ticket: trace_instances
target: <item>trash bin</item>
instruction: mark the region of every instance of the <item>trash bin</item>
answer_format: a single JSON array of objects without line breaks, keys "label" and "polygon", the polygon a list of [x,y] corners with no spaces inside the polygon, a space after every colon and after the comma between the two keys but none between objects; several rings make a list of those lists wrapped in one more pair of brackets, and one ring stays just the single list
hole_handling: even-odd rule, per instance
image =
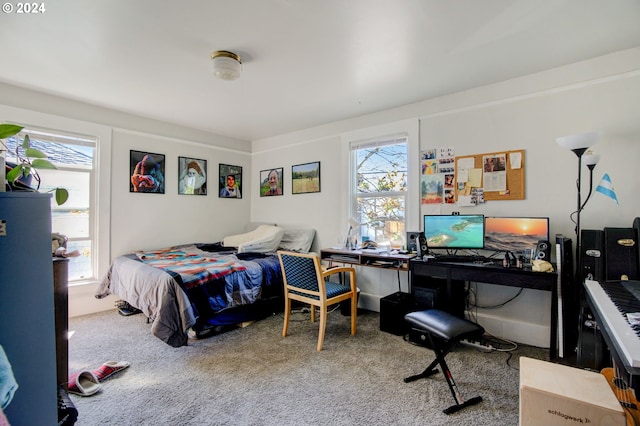
[{"label": "trash bin", "polygon": [[[350,316],[351,314],[351,306],[350,308],[351,303],[351,299],[346,299],[348,300],[341,301],[340,304],[340,311],[343,316]],[[358,287],[357,290],[357,298],[356,296],[357,302],[359,299],[360,290]]]}]

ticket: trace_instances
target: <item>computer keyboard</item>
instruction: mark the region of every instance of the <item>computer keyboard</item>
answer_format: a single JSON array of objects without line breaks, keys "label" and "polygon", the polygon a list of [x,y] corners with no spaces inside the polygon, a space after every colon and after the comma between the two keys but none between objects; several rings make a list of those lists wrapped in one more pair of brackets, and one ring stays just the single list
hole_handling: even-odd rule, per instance
[{"label": "computer keyboard", "polygon": [[487,257],[478,255],[436,255],[433,260],[439,262],[462,263],[477,263],[492,262],[492,260]]}]

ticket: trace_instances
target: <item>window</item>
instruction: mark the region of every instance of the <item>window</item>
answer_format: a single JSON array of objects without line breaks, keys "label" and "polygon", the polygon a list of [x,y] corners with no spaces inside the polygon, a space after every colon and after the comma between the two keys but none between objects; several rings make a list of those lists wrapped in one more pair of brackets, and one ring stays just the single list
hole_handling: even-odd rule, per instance
[{"label": "window", "polygon": [[[48,158],[57,168],[56,170],[38,169],[41,179],[40,192],[46,192],[57,187],[65,187],[69,192],[69,198],[65,204],[58,206],[52,196],[52,232],[59,233],[68,237],[67,252],[78,251],[79,257],[70,257],[69,268],[69,282],[89,280],[94,280],[96,276],[96,236],[94,208],[96,191],[95,186],[95,162],[97,142],[95,138],[66,134],[58,134],[26,128],[18,135],[18,140],[21,145],[25,133],[31,138],[31,146],[47,154]],[[15,162],[15,138],[7,139],[8,144],[7,163]],[[35,188],[37,183],[33,182],[29,185]]]},{"label": "window", "polygon": [[351,167],[352,185],[351,218],[359,224],[357,231],[360,237],[366,237],[383,245],[389,244],[394,247],[399,247],[404,244],[405,234],[405,219],[408,173],[408,167],[407,136],[396,137],[364,142],[352,142],[350,146],[351,150]]}]

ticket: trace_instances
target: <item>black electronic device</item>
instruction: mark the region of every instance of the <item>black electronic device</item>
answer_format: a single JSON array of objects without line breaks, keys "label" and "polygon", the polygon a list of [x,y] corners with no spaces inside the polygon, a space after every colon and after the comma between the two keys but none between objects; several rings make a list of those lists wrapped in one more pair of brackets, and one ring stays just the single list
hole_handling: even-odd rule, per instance
[{"label": "black electronic device", "polygon": [[551,243],[547,240],[541,240],[537,242],[535,250],[534,259],[532,260],[542,260],[550,262],[551,254]]},{"label": "black electronic device", "polygon": [[558,305],[561,309],[562,327],[559,333],[559,342],[562,351],[559,355],[563,358],[567,358],[575,353],[578,337],[578,319],[580,304],[580,295],[582,286],[575,283],[574,278],[573,251],[571,238],[566,237],[561,234],[556,234],[555,238],[556,248],[556,262],[558,277]]},{"label": "black electronic device", "polygon": [[423,230],[427,245],[429,249],[484,249],[484,215],[423,215],[424,225]]},{"label": "black electronic device", "polygon": [[420,253],[419,248],[420,245],[419,238],[422,233],[423,232],[407,232],[406,240],[407,250],[408,252],[413,253]]},{"label": "black electronic device", "polygon": [[397,292],[380,299],[380,330],[397,335],[405,335],[409,330],[408,323],[404,320],[404,316],[409,312],[415,310],[415,302],[411,294],[407,293]]},{"label": "black electronic device", "polygon": [[420,233],[418,240],[419,243],[417,252],[419,257],[421,257],[428,254],[429,250],[429,248],[427,244],[427,241],[423,233]]},{"label": "black electronic device", "polygon": [[549,217],[502,217],[494,216],[492,217],[485,217],[485,234],[484,249],[499,251],[509,251],[515,253],[536,249],[538,241],[549,241]]}]

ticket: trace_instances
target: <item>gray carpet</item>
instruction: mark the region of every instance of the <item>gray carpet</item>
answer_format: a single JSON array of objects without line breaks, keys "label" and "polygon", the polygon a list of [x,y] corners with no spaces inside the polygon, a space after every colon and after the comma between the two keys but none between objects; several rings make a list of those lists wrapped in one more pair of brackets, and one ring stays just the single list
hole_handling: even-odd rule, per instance
[{"label": "gray carpet", "polygon": [[317,324],[311,324],[307,314],[293,313],[289,337],[281,338],[282,314],[206,339],[190,339],[188,347],[173,348],[151,335],[149,326],[142,314],[123,318],[115,310],[71,319],[70,328],[74,333],[69,344],[69,373],[84,369],[94,369],[109,360],[129,361],[130,367],[105,380],[99,393],[89,397],[70,395],[79,412],[78,425],[293,425],[308,424],[331,425],[518,425],[519,356],[548,359],[548,351],[523,345],[512,353],[500,352],[485,353],[461,345],[446,357],[463,397],[483,396],[480,404],[448,416],[441,411],[453,403],[453,398],[441,373],[412,383],[404,383],[402,378],[421,372],[433,358],[432,351],[405,341],[402,337],[379,331],[379,314],[365,311],[358,314],[358,335],[349,335],[349,319],[337,311],[330,313],[323,352],[316,352]]}]

